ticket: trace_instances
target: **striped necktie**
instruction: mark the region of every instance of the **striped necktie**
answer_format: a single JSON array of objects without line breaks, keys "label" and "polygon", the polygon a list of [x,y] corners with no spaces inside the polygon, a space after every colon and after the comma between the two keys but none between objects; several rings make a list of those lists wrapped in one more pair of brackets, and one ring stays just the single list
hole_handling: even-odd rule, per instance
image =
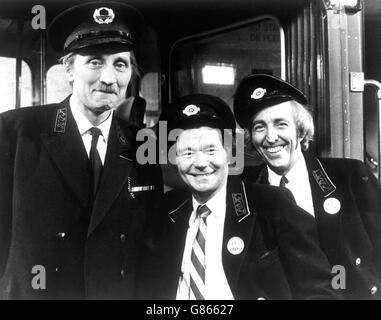
[{"label": "striped necktie", "polygon": [[199,223],[197,234],[192,247],[191,257],[190,276],[190,284],[189,288],[190,290],[189,294],[190,300],[205,300],[204,294],[205,288],[205,253],[206,231],[206,220],[207,216],[211,213],[210,209],[205,205],[201,205],[196,209],[197,216]]}]

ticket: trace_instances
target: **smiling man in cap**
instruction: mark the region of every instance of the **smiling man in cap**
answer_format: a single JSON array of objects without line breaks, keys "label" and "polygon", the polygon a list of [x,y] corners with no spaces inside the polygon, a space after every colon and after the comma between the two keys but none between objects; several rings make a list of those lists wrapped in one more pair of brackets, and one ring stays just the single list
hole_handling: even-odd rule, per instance
[{"label": "smiling man in cap", "polygon": [[330,272],[328,262],[318,246],[316,232],[309,216],[293,203],[291,194],[270,186],[256,185],[242,182],[239,176],[228,176],[231,147],[227,136],[235,134],[236,125],[233,114],[228,105],[219,98],[203,94],[194,94],[173,101],[169,107],[168,126],[169,130],[179,129],[179,134],[175,143],[177,169],[187,188],[182,190],[174,190],[166,193],[156,226],[156,235],[151,252],[147,254],[147,265],[153,272],[147,276],[148,288],[142,295],[153,298],[190,300],[219,299],[223,300],[236,299],[326,299],[333,298],[334,294],[330,288]]},{"label": "smiling man in cap", "polygon": [[298,205],[306,211],[314,221],[319,237],[320,246],[325,253],[332,267],[337,266],[338,278],[335,288],[347,299],[380,299],[381,271],[381,187],[377,180],[359,160],[323,158],[312,156],[306,152],[314,134],[313,118],[307,108],[307,100],[302,92],[287,82],[269,75],[250,75],[241,81],[237,88],[234,99],[234,110],[237,121],[244,129],[248,142],[253,145],[266,163],[260,167],[246,167],[243,176],[245,180],[282,187],[291,191]]},{"label": "smiling man in cap", "polygon": [[137,72],[137,64],[133,52],[144,24],[141,14],[134,8],[126,4],[114,2],[95,2],[78,5],[65,11],[53,20],[48,35],[52,47],[64,54],[62,59],[68,79],[72,85],[72,94],[61,103],[15,110],[0,114],[0,299],[124,299],[133,298],[136,283],[135,276],[147,221],[154,212],[153,206],[162,189],[160,169],[155,166],[140,166],[136,160],[136,128],[116,116],[114,111],[125,100],[132,73]]}]

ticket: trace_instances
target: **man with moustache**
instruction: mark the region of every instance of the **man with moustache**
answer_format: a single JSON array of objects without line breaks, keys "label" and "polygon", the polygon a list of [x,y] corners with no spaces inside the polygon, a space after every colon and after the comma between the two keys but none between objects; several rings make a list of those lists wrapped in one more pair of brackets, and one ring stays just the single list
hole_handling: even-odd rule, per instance
[{"label": "man with moustache", "polygon": [[234,136],[236,127],[233,114],[228,105],[219,98],[203,94],[196,94],[183,97],[175,101],[168,107],[171,111],[168,121],[168,130],[181,129],[175,144],[177,169],[187,188],[182,190],[173,190],[165,194],[158,220],[155,225],[156,233],[146,260],[146,267],[151,269],[151,273],[144,277],[148,284],[142,296],[159,299],[199,300],[210,299],[226,300],[237,299],[328,299],[336,297],[331,289],[329,264],[318,246],[317,233],[307,213],[296,206],[290,194],[270,186],[256,185],[242,182],[239,176],[228,176],[229,168],[229,156],[232,146],[227,145],[229,133]]},{"label": "man with moustache", "polygon": [[162,190],[160,170],[155,166],[140,166],[135,158],[137,128],[115,116],[114,111],[125,99],[131,76],[137,69],[133,50],[143,26],[143,18],[135,8],[125,4],[114,2],[94,2],[79,5],[66,10],[55,18],[49,29],[49,39],[53,48],[64,53],[63,62],[67,76],[72,85],[72,94],[61,103],[10,111],[0,115],[0,299],[133,299],[136,285],[135,276],[147,221],[154,212],[152,207]]},{"label": "man with moustache", "polygon": [[283,187],[291,191],[298,205],[308,212],[318,231],[321,249],[325,252],[332,268],[336,268],[337,275],[336,288],[346,299],[380,299],[381,273],[381,187],[377,180],[361,161],[350,159],[339,159],[315,157],[306,152],[314,134],[313,118],[307,108],[307,100],[303,93],[285,81],[269,75],[248,75],[237,87],[234,99],[234,110],[237,121],[244,130],[248,143],[252,144],[266,163],[258,167],[246,167],[243,174],[244,180]]}]

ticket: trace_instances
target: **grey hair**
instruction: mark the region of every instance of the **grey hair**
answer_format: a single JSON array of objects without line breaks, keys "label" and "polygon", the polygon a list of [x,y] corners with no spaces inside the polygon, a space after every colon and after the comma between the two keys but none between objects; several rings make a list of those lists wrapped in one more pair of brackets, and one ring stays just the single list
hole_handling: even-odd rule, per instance
[{"label": "grey hair", "polygon": [[314,135],[314,124],[312,115],[310,111],[307,106],[301,104],[295,101],[290,101],[292,108],[299,138],[302,138],[301,143],[302,151],[306,151],[309,147],[310,142],[313,141]]}]

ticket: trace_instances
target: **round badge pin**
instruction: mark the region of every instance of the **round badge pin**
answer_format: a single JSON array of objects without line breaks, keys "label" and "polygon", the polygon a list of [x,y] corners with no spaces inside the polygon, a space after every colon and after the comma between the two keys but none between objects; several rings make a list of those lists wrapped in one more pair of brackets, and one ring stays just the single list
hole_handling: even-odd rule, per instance
[{"label": "round badge pin", "polygon": [[244,247],[244,241],[239,237],[233,237],[228,241],[227,246],[228,252],[234,255],[238,255],[239,254],[243,251]]},{"label": "round badge pin", "polygon": [[341,208],[341,204],[339,200],[335,198],[331,197],[332,198],[327,198],[324,202],[323,207],[326,213],[331,214],[335,214],[339,212]]}]

